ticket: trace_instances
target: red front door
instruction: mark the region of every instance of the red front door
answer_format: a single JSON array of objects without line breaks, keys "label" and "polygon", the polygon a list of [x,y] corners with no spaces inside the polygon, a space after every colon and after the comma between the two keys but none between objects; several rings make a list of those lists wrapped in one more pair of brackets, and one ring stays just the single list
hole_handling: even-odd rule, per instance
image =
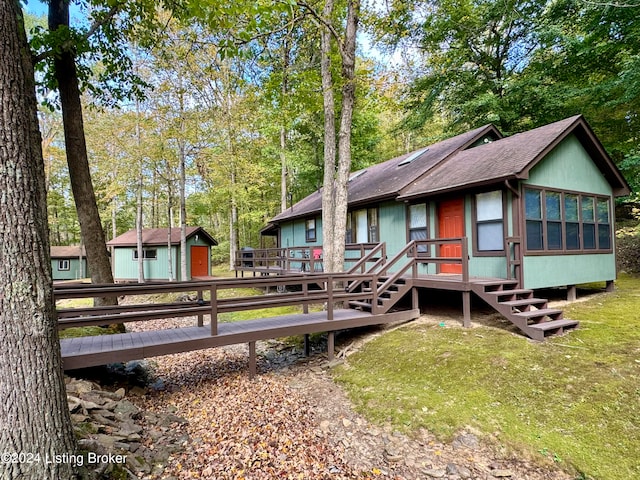
[{"label": "red front door", "polygon": [[[459,238],[464,236],[464,202],[461,197],[460,199],[449,200],[440,202],[438,206],[439,234],[439,238]],[[457,243],[453,244],[445,244],[440,246],[440,256],[452,258],[461,258],[462,254],[461,244]],[[440,267],[440,273],[462,273],[462,264],[442,264]]]},{"label": "red front door", "polygon": [[208,265],[208,247],[204,246],[191,246],[191,278],[196,277],[209,276]]}]

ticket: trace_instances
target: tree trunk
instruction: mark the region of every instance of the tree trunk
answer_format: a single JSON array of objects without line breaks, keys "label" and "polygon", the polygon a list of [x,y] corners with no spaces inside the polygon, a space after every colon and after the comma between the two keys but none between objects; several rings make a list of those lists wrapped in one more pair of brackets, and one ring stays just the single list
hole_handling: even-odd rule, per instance
[{"label": "tree trunk", "polygon": [[[335,206],[334,187],[336,166],[335,110],[330,54],[331,50],[331,33],[325,26],[321,26],[321,69],[324,116],[324,175],[322,199],[323,267],[326,272],[336,272],[334,227],[335,229]],[[325,0],[325,5],[323,11],[323,18],[330,23],[333,10],[333,0]]]},{"label": "tree trunk", "polygon": [[351,166],[351,135],[353,111],[355,100],[355,76],[356,38],[360,5],[359,0],[349,0],[344,41],[342,53],[342,102],[340,128],[338,138],[338,160],[337,177],[335,183],[335,207],[334,236],[335,248],[334,253],[335,271],[344,271],[346,224],[348,201],[348,182]]},{"label": "tree trunk", "polygon": [[[97,205],[89,168],[85,138],[80,93],[74,55],[71,50],[63,50],[54,59],[54,70],[59,92],[62,109],[66,153],[70,179],[83,239],[86,246],[87,262],[93,284],[113,283],[113,275]],[[49,29],[54,32],[59,28],[69,28],[69,0],[50,0],[49,5]],[[109,304],[118,303],[115,298],[97,299],[97,304]]]},{"label": "tree trunk", "polygon": [[136,198],[136,248],[138,256],[137,259],[138,283],[145,283],[144,266],[144,254],[143,235],[144,221],[143,200],[144,178],[144,163],[142,155],[140,154],[141,148],[140,108],[138,100],[136,103],[136,122],[135,126],[138,161],[138,176]]},{"label": "tree trunk", "polygon": [[52,279],[47,220],[44,165],[36,109],[34,74],[26,38],[20,3],[15,0],[0,0],[0,144],[0,231],[2,235],[0,247],[0,357],[0,444],[3,456],[0,466],[0,479],[75,478],[73,462],[46,462],[55,455],[75,455],[76,446],[66,399],[52,288]]}]

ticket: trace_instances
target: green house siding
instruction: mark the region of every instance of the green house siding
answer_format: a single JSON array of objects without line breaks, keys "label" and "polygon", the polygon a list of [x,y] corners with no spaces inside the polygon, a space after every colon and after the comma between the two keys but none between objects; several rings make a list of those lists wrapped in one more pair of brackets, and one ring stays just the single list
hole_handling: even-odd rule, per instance
[{"label": "green house siding", "polygon": [[[558,190],[583,193],[610,197],[610,206],[613,206],[612,188],[575,136],[571,135],[550,152],[544,160],[539,163],[531,170],[529,178],[522,184]],[[616,278],[615,253],[555,255],[528,255],[526,253],[523,262],[523,287],[532,289],[549,287],[573,285],[590,282],[612,280]],[[612,241],[614,236],[612,231]]]},{"label": "green house siding", "polygon": [[612,190],[609,184],[576,137],[572,135],[564,140],[549,153],[544,160],[537,164],[530,172],[529,178],[522,183],[544,187],[611,196]]},{"label": "green house siding", "polygon": [[[117,279],[137,280],[138,276],[138,261],[134,256],[135,247],[116,247],[114,254],[114,277]],[[166,246],[151,246],[144,249],[156,249],[157,258],[153,259],[144,259],[143,263],[144,273],[144,278],[148,280],[169,280],[168,267],[168,250]],[[174,277],[179,278],[179,249],[176,247],[172,247],[172,264]]]},{"label": "green house siding", "polygon": [[[82,259],[82,266],[79,258],[71,258],[67,259],[57,258],[51,258],[52,272],[53,281],[66,280],[74,280],[88,277],[89,275],[87,270],[86,259]],[[59,267],[61,261],[69,263],[69,269],[61,270]]]},{"label": "green house siding", "polygon": [[530,256],[524,258],[523,278],[524,276],[524,288],[534,289],[538,288],[557,287],[600,281],[612,280],[616,278],[615,258],[613,254],[592,254],[594,255]]}]

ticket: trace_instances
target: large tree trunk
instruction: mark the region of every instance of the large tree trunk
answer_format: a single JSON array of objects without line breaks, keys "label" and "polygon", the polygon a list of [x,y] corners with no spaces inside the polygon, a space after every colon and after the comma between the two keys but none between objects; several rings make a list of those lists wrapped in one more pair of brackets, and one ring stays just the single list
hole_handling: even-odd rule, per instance
[{"label": "large tree trunk", "polygon": [[[348,182],[351,165],[351,134],[353,110],[355,99],[355,73],[356,39],[360,7],[359,0],[348,0],[344,40],[340,50],[342,63],[341,77],[343,81],[340,129],[338,139],[338,156],[336,165],[335,111],[330,59],[331,43],[331,33],[325,25],[321,28],[321,66],[324,107],[324,185],[322,200],[322,220],[324,269],[328,272],[340,272],[344,269],[346,225],[348,202]],[[333,10],[333,0],[326,0],[322,15],[325,21],[330,23]]]},{"label": "large tree trunk", "polygon": [[34,74],[24,29],[21,8],[17,0],[0,0],[0,145],[0,231],[2,235],[0,246],[0,358],[0,450],[3,456],[0,462],[0,479],[15,479],[74,478],[73,464],[69,462],[46,462],[56,455],[74,455],[76,447],[66,400],[53,296],[46,205],[44,169],[36,109]]},{"label": "large tree trunk", "polygon": [[[79,85],[73,51],[69,49],[60,52],[54,59],[54,68],[62,109],[66,154],[72,188],[82,235],[86,248],[88,268],[93,283],[113,283],[113,277],[104,235],[98,210],[89,168],[85,138]],[[53,31],[69,27],[69,0],[51,0],[49,4],[49,29]],[[117,299],[100,299],[98,303],[106,304]]]},{"label": "large tree trunk", "polygon": [[349,0],[344,41],[342,53],[342,102],[340,128],[338,138],[338,164],[335,188],[334,252],[335,270],[340,272],[344,269],[346,224],[348,201],[348,182],[351,166],[351,137],[353,110],[355,101],[355,76],[356,38],[360,5],[359,0]]},{"label": "large tree trunk", "polygon": [[[336,167],[335,108],[330,56],[331,48],[331,32],[325,27],[321,25],[321,69],[324,116],[324,175],[322,199],[322,228],[323,250],[323,267],[326,272],[337,272],[336,266],[335,251],[336,247],[334,234],[335,222],[335,204],[334,187]],[[325,0],[325,5],[323,11],[323,18],[330,23],[333,10],[333,0]]]}]

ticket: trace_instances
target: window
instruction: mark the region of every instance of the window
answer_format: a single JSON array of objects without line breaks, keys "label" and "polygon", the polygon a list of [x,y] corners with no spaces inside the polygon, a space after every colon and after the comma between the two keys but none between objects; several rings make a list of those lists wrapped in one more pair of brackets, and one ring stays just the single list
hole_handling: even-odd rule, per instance
[{"label": "window", "polygon": [[60,259],[62,260],[58,260],[58,271],[69,271],[70,269],[70,260],[68,259]]},{"label": "window", "polygon": [[578,204],[578,195],[574,194],[565,194],[564,199],[565,225],[565,230],[566,246],[567,250],[576,250],[580,249],[579,211]]},{"label": "window", "polygon": [[475,195],[476,215],[476,234],[477,250],[481,252],[504,251],[504,245],[503,205],[502,191],[493,191]]},{"label": "window", "polygon": [[310,219],[305,220],[305,233],[306,241],[309,242],[315,242],[317,241],[316,230],[316,221],[315,217]]},{"label": "window", "polygon": [[[427,221],[427,206],[424,202],[423,204],[409,205],[408,209],[409,215],[409,240],[428,240]],[[428,249],[427,245],[418,245],[418,253],[427,253]]]},{"label": "window", "polygon": [[611,249],[611,231],[609,207],[609,203],[608,199],[597,199],[597,215],[598,237],[598,245],[600,249]]},{"label": "window", "polygon": [[542,212],[541,201],[542,191],[527,189],[525,192],[525,207],[526,229],[526,244],[528,250],[543,250],[543,245]]},{"label": "window", "polygon": [[[143,259],[146,260],[156,260],[157,258],[157,250],[155,249],[143,249]],[[138,250],[134,248],[133,253],[133,260],[138,260]]]},{"label": "window", "polygon": [[611,250],[610,198],[597,197],[592,195],[526,188],[525,195],[526,249],[530,251],[568,251]]},{"label": "window", "polygon": [[367,209],[362,209],[347,213],[347,225],[345,239],[346,243],[375,243],[379,242],[379,233],[378,208],[371,208]]},{"label": "window", "polygon": [[561,213],[560,200],[561,196],[559,192],[547,192],[545,196],[545,202],[547,234],[547,248],[551,250],[562,250],[563,247]]}]

